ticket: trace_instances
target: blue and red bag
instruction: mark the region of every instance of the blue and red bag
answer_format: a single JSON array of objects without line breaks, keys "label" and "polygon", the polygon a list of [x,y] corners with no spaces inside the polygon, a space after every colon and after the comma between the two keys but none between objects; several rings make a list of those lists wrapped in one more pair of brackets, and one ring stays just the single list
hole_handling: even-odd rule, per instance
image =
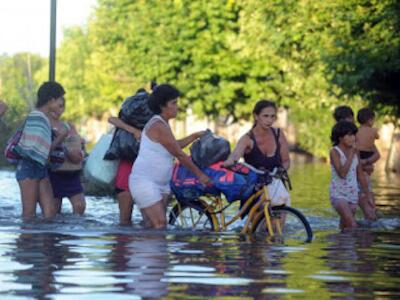
[{"label": "blue and red bag", "polygon": [[253,193],[258,180],[258,175],[253,171],[243,165],[238,164],[233,167],[229,169],[222,167],[223,162],[219,162],[210,166],[205,173],[212,179],[215,186],[221,193],[225,195],[226,199],[230,202],[238,200],[246,200]]},{"label": "blue and red bag", "polygon": [[227,169],[222,166],[223,162],[218,162],[208,167],[201,170],[210,177],[213,183],[213,187],[206,187],[202,185],[194,174],[180,164],[175,165],[171,182],[171,189],[179,201],[191,200],[195,200],[200,196],[207,194],[217,195],[224,194],[227,200],[230,202],[238,200],[246,200],[253,192],[258,178],[257,174],[241,164],[235,166],[234,170]]},{"label": "blue and red bag", "polygon": [[8,162],[12,164],[17,164],[20,159],[23,158],[16,152],[15,148],[18,144],[21,138],[23,131],[23,126],[19,127],[12,137],[11,136],[6,145],[4,152],[4,154]]},{"label": "blue and red bag", "polygon": [[189,170],[185,167],[179,163],[176,163],[173,170],[173,175],[170,184],[171,189],[178,201],[183,202],[189,200],[196,200],[197,198],[206,194],[219,195],[219,192],[214,186],[210,187],[206,187],[200,183],[199,179]]}]

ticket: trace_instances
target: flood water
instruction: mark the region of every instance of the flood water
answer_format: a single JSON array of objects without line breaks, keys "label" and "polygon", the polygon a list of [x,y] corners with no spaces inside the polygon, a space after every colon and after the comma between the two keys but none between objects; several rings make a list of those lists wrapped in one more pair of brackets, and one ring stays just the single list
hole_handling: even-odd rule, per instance
[{"label": "flood water", "polygon": [[[330,206],[328,199],[329,167],[323,164],[310,164],[292,168],[290,175],[294,189],[292,193],[292,204],[306,215],[314,231],[314,241],[308,244],[294,243],[277,244],[269,243],[263,239],[240,235],[235,230],[219,233],[178,231],[171,228],[165,231],[144,230],[138,224],[131,227],[118,227],[118,210],[116,202],[110,197],[87,197],[87,214],[83,217],[72,216],[68,200],[63,205],[63,214],[49,224],[39,220],[34,223],[25,224],[20,221],[21,207],[18,187],[12,172],[0,170],[0,299],[236,299],[290,299],[294,298],[313,299],[351,299],[355,298],[400,299],[400,177],[376,170],[373,177],[380,220],[377,226],[344,233],[338,233],[338,217]],[[134,222],[138,223],[141,218],[135,211]]]}]

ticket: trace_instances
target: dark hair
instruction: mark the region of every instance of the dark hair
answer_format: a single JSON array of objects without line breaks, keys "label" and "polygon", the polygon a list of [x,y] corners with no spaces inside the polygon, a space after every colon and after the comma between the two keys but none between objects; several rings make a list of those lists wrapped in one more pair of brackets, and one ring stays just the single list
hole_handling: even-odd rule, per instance
[{"label": "dark hair", "polygon": [[346,121],[338,121],[333,127],[331,133],[331,140],[334,146],[338,145],[341,138],[348,134],[352,134],[355,135],[358,131],[357,127],[354,123]]},{"label": "dark hair", "polygon": [[[253,109],[253,115],[259,115],[264,108],[270,107],[274,108],[275,112],[277,110],[275,102],[267,100],[261,99],[263,100],[259,100],[255,105]],[[257,125],[255,119],[254,121],[253,128]]]},{"label": "dark hair", "polygon": [[338,122],[344,120],[350,117],[354,118],[354,113],[350,106],[342,105],[344,106],[339,106],[335,108],[333,115],[333,116],[337,123]]},{"label": "dark hair", "polygon": [[271,107],[275,109],[276,111],[276,104],[272,101],[261,99],[263,100],[259,100],[255,105],[253,109],[253,114],[259,115],[264,108]]},{"label": "dark hair", "polygon": [[58,83],[54,81],[47,81],[49,82],[44,82],[39,88],[37,94],[37,98],[38,96],[36,107],[40,108],[47,104],[50,100],[58,98],[64,95],[65,91],[61,84]]},{"label": "dark hair", "polygon": [[162,107],[166,106],[168,102],[177,98],[180,96],[180,92],[173,86],[168,84],[163,84],[156,86],[149,98],[148,104],[150,109],[156,114],[157,114],[161,113]]},{"label": "dark hair", "polygon": [[363,108],[359,110],[357,114],[357,119],[360,124],[364,124],[370,120],[375,118],[375,114],[374,111],[369,108]]}]

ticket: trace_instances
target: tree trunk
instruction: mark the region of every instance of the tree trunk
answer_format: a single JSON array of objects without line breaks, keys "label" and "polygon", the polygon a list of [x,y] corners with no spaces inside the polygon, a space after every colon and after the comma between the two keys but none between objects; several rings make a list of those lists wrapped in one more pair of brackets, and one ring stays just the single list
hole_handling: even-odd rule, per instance
[{"label": "tree trunk", "polygon": [[396,173],[400,174],[400,133],[398,130],[398,126],[394,131],[390,149],[389,152],[388,158],[386,164],[386,170],[395,172]]}]

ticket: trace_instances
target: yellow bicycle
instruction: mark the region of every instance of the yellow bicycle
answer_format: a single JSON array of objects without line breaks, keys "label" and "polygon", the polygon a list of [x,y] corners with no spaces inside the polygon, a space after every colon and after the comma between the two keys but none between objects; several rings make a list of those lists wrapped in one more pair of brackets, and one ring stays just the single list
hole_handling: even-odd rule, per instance
[{"label": "yellow bicycle", "polygon": [[231,225],[245,217],[245,222],[241,232],[244,233],[263,233],[267,234],[269,238],[277,238],[280,240],[294,239],[306,242],[312,242],[313,234],[310,224],[304,215],[298,210],[287,205],[272,206],[267,187],[271,182],[271,178],[288,178],[287,173],[283,172],[270,173],[259,170],[251,166],[245,165],[258,173],[258,180],[257,187],[253,194],[246,200],[241,202],[241,206],[238,212],[232,217],[228,219],[225,213],[226,209],[230,206],[221,196],[209,195],[205,195],[193,200],[177,201],[170,212],[169,217],[169,224],[179,228],[199,230],[220,231],[227,231]]}]

